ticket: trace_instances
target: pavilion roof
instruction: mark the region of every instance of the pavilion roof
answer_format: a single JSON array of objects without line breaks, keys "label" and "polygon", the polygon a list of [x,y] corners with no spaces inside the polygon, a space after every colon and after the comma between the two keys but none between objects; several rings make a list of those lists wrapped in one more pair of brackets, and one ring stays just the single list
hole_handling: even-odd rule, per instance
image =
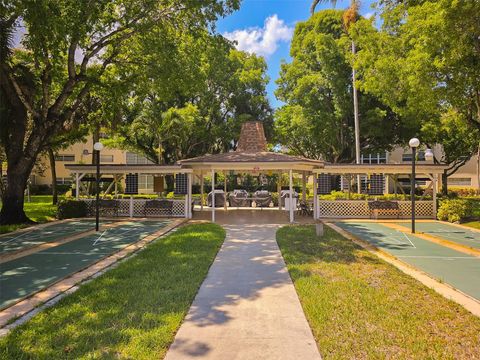
[{"label": "pavilion roof", "polygon": [[202,163],[237,162],[248,163],[252,162],[259,163],[264,162],[268,163],[275,162],[297,162],[313,164],[320,166],[323,165],[323,161],[310,159],[298,156],[293,156],[280,153],[263,151],[264,152],[243,152],[236,151],[232,152],[209,155],[206,155],[179,161],[180,164],[185,165],[196,163]]},{"label": "pavilion roof", "polygon": [[[397,163],[375,164],[332,164],[328,163],[321,169],[315,169],[314,173],[339,174],[370,174],[377,173],[382,174],[401,175],[410,174],[412,169],[411,163]],[[442,174],[448,167],[448,165],[423,163],[416,163],[415,169],[417,174]]]}]

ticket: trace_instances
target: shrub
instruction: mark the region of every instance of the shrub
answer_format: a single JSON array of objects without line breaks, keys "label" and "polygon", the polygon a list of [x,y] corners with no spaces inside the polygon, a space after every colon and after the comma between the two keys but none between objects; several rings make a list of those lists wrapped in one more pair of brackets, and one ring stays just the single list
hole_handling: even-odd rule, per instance
[{"label": "shrub", "polygon": [[82,201],[72,200],[64,200],[59,202],[57,212],[57,219],[63,219],[83,217],[87,216],[87,207],[86,202]]},{"label": "shrub", "polygon": [[437,215],[438,219],[440,220],[452,222],[458,222],[464,219],[472,216],[472,207],[470,202],[466,200],[458,199],[451,199],[442,201],[438,210]]},{"label": "shrub", "polygon": [[[30,185],[30,194],[33,195],[52,195],[52,189],[51,185],[45,184],[42,184],[38,185]],[[71,185],[65,184],[60,184],[55,188],[57,188],[57,192],[60,196],[64,194],[71,189]]]},{"label": "shrub", "polygon": [[478,189],[470,188],[450,188],[448,192],[448,197],[454,198],[459,197],[475,197],[480,195],[480,191]]},{"label": "shrub", "polygon": [[52,193],[51,186],[46,184],[43,184],[39,185],[30,185],[30,194],[33,195],[51,195]]},{"label": "shrub", "polygon": [[279,203],[278,204],[279,199],[279,195],[278,192],[271,192],[272,199],[273,205],[273,206],[277,207]]}]

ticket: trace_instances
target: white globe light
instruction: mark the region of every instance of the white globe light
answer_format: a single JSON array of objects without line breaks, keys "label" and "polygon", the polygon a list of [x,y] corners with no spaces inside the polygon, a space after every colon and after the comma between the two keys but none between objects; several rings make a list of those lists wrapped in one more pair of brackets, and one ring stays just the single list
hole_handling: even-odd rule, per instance
[{"label": "white globe light", "polygon": [[425,151],[425,158],[428,162],[429,161],[433,160],[434,155],[432,150],[428,148]]},{"label": "white globe light", "polygon": [[104,147],[102,143],[100,142],[96,142],[94,145],[94,150],[99,151],[103,150]]},{"label": "white globe light", "polygon": [[409,146],[413,148],[417,148],[420,144],[420,142],[418,138],[411,138],[409,142]]}]

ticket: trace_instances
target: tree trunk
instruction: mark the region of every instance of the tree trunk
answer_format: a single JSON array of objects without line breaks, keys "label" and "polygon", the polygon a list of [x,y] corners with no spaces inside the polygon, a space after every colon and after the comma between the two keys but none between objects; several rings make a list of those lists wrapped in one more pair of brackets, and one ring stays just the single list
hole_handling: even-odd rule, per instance
[{"label": "tree trunk", "polygon": [[49,147],[48,151],[52,180],[51,186],[52,188],[52,204],[55,205],[58,203],[57,181],[56,169],[55,165],[56,165],[55,159],[55,155],[52,149],[50,148]]},{"label": "tree trunk", "polygon": [[33,161],[31,164],[24,162],[17,164],[9,164],[7,172],[7,182],[4,193],[2,195],[2,207],[0,211],[0,225],[31,223],[35,223],[27,217],[24,211],[24,192],[27,185],[28,178],[33,167]]},{"label": "tree trunk", "polygon": [[448,194],[448,177],[446,169],[442,175],[442,194],[443,196],[447,196]]}]

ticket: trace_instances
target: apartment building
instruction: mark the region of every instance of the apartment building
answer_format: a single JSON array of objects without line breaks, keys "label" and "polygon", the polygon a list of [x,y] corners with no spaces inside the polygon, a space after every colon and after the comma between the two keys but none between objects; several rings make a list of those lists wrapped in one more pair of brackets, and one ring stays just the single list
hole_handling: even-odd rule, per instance
[{"label": "apartment building", "polygon": [[[61,185],[68,184],[72,184],[73,179],[69,171],[65,167],[66,164],[92,164],[93,138],[89,138],[86,142],[79,142],[63,150],[58,151],[55,157],[56,163],[57,184]],[[101,164],[144,164],[151,162],[144,157],[128,151],[117,149],[111,149],[106,147],[101,151],[100,160]],[[31,184],[38,185],[51,185],[52,181],[52,177],[49,165],[50,163],[48,158],[45,157],[40,160],[40,166],[33,171],[31,178]],[[153,176],[145,175],[139,175],[139,193],[153,193]]]},{"label": "apartment building", "polygon": [[[65,164],[82,163],[88,164],[92,162],[93,139],[91,138],[86,141],[77,143],[66,149],[59,151],[56,155],[57,184],[72,184],[72,178],[69,172],[65,167]],[[479,173],[479,169],[480,160],[478,155],[475,155],[462,167],[453,175],[449,179],[449,187],[466,187],[480,189]],[[361,162],[370,164],[387,163],[411,163],[411,150],[407,148],[399,147],[390,152],[367,154],[362,154],[361,158]],[[140,155],[124,150],[104,148],[101,153],[101,164],[145,164],[150,162],[146,158]],[[48,158],[45,158],[40,161],[45,169],[41,174],[35,170],[32,176],[31,183],[39,185],[44,184],[51,185],[51,175]],[[153,193],[153,175],[139,175],[139,193]],[[418,163],[425,162],[424,153],[421,149],[418,154]],[[441,154],[441,147],[438,146],[433,150],[436,156]],[[426,179],[418,179],[419,184],[429,181]],[[406,177],[398,180],[408,183],[409,179]]]}]

